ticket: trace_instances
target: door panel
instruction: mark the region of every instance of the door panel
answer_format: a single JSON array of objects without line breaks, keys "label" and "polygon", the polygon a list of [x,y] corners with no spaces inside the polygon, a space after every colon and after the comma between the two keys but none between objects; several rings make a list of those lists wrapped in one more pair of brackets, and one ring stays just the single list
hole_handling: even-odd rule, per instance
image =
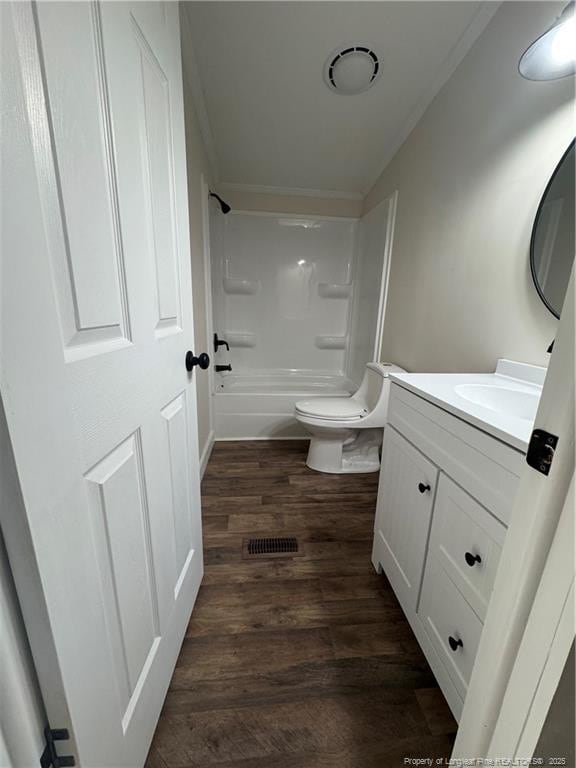
[{"label": "door panel", "polygon": [[178,282],[177,255],[173,215],[172,158],[170,145],[171,129],[169,81],[153,51],[136,21],[133,19],[133,31],[138,50],[142,84],[144,123],[142,138],[145,169],[150,210],[151,237],[155,262],[158,312],[156,330],[158,335],[180,331],[180,295]]},{"label": "door panel", "polygon": [[[21,3],[1,3],[3,56],[2,101],[7,115],[3,125],[3,178],[11,194],[2,194],[2,230],[0,383],[26,511],[25,525],[14,515],[3,515],[7,544],[52,727],[69,727],[73,739],[65,748],[83,766],[140,766],[144,761],[201,579],[202,560],[195,386],[183,363],[193,339],[178,10],[173,3]],[[46,664],[46,647],[55,661]]]},{"label": "door panel", "polygon": [[[59,225],[62,229],[63,246],[53,250],[55,283],[58,289],[63,336],[67,352],[73,356],[88,352],[87,345],[94,351],[94,343],[130,339],[128,311],[125,290],[125,274],[122,235],[116,201],[117,191],[108,92],[104,74],[104,57],[98,7],[88,3],[77,3],[65,13],[55,12],[50,3],[37,5],[37,26],[46,86],[48,115],[52,136],[52,158],[59,195]],[[89,180],[91,205],[86,206],[86,181]],[[110,350],[110,344],[105,344],[98,352]],[[76,81],[83,84],[82,88],[74,87]],[[75,71],[73,82],[68,74]]]},{"label": "door panel", "polygon": [[107,623],[115,660],[116,677],[121,693],[122,706],[125,710],[136,687],[145,664],[159,633],[157,603],[154,584],[154,568],[150,554],[150,529],[139,436],[137,432],[114,450],[86,475],[91,499],[93,526]]},{"label": "door panel", "polygon": [[[405,611],[415,613],[421,583],[437,479],[438,469],[430,462],[404,438],[388,425],[385,431],[375,527],[374,562],[382,565]],[[426,488],[422,493],[419,488]]]}]

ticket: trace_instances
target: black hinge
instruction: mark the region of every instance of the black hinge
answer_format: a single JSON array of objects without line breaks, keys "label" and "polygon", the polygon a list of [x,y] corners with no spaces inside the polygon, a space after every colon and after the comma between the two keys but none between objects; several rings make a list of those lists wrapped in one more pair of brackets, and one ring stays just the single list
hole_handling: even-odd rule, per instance
[{"label": "black hinge", "polygon": [[555,451],[559,437],[540,429],[535,429],[532,433],[526,458],[528,464],[533,468],[545,475],[549,474]]},{"label": "black hinge", "polygon": [[66,768],[70,766],[75,766],[75,761],[74,757],[70,755],[58,756],[56,751],[55,742],[69,740],[69,731],[66,729],[51,729],[48,725],[44,731],[46,745],[40,759],[41,768]]}]

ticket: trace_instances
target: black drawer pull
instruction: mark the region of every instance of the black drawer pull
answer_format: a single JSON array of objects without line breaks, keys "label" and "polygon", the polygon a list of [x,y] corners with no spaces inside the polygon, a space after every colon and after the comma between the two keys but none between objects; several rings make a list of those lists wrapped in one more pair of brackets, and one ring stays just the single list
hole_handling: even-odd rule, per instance
[{"label": "black drawer pull", "polygon": [[465,559],[468,566],[473,567],[476,563],[480,564],[482,561],[481,556],[477,554],[475,555],[469,552],[465,552]]},{"label": "black drawer pull", "polygon": [[463,647],[463,643],[462,639],[460,639],[456,640],[454,637],[450,636],[448,640],[451,650],[455,652],[459,647]]},{"label": "black drawer pull", "polygon": [[421,494],[423,494],[426,492],[431,490],[431,486],[429,484],[419,483],[418,485],[418,489]]}]

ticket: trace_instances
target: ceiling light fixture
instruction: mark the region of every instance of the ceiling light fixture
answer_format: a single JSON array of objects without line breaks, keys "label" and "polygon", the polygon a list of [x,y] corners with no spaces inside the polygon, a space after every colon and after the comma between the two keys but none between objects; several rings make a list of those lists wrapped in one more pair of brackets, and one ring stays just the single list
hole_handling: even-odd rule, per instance
[{"label": "ceiling light fixture", "polygon": [[352,95],[364,92],[372,86],[381,73],[381,64],[377,55],[374,51],[366,46],[354,45],[337,49],[329,56],[324,67],[324,79],[330,90],[343,95]]},{"label": "ceiling light fixture", "polygon": [[574,14],[575,4],[573,0],[567,5],[551,27],[531,44],[521,57],[519,64],[519,72],[525,79],[541,81],[559,79],[576,73],[576,19]]}]

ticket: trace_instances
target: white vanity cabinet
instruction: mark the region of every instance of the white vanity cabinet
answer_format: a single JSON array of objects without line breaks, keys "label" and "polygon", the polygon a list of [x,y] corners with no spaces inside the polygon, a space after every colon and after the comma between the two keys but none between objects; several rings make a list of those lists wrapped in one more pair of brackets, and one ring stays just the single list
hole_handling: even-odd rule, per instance
[{"label": "white vanity cabinet", "polygon": [[460,716],[475,658],[503,544],[513,499],[524,462],[522,452],[394,382],[391,387],[388,425],[385,429],[372,558],[375,568],[385,572],[456,718]]}]

